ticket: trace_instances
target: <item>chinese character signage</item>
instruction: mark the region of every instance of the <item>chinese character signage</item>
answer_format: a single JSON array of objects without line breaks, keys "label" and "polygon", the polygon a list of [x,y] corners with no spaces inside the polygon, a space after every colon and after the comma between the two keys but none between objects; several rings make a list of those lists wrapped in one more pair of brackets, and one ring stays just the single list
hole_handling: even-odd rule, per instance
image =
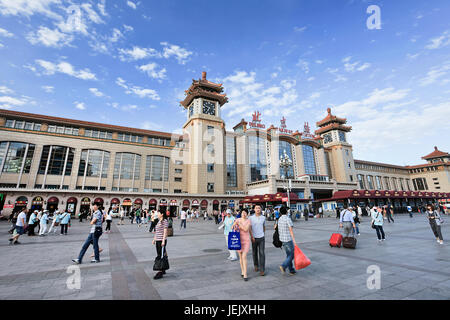
[{"label": "chinese character signage", "polygon": [[252,122],[249,122],[249,126],[253,128],[259,128],[264,129],[265,127],[265,125],[263,124],[261,124],[261,118],[260,120],[261,113],[259,111],[255,111],[252,115]]}]

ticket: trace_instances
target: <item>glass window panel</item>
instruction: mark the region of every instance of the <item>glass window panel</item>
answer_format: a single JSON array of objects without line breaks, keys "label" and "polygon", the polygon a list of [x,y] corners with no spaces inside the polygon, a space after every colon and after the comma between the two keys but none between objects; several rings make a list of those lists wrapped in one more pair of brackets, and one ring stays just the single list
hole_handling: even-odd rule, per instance
[{"label": "glass window panel", "polygon": [[77,128],[73,128],[73,135],[79,135],[79,129]]},{"label": "glass window panel", "polygon": [[5,127],[12,128],[14,127],[14,120],[9,120],[9,118],[6,122]]},{"label": "glass window panel", "polygon": [[67,134],[71,135],[73,131],[74,130],[70,127],[65,127],[64,133]]},{"label": "glass window panel", "polygon": [[256,181],[263,180],[267,179],[267,172],[266,149],[266,140],[263,138],[255,136],[249,136],[249,144],[248,142],[249,154],[250,178],[251,182]]},{"label": "glass window panel", "polygon": [[305,173],[308,174],[313,175],[317,174],[315,162],[314,153],[313,147],[303,144],[302,146],[304,163]]},{"label": "glass window panel", "polygon": [[29,122],[26,122],[25,125],[25,129],[28,130],[32,130],[33,128],[33,123]]},{"label": "glass window panel", "polygon": [[[293,159],[292,154],[291,144],[289,142],[283,141],[279,141],[279,158],[284,157],[284,151],[292,162]],[[290,166],[287,171],[287,176],[292,178],[293,176],[294,178],[294,173],[293,166]],[[285,176],[286,178],[286,169],[284,168],[280,168],[280,176]]]},{"label": "glass window panel", "polygon": [[112,139],[112,132],[107,132],[107,139]]},{"label": "glass window panel", "polygon": [[24,127],[25,122],[23,121],[16,121],[15,124],[15,128],[18,129],[23,129]]},{"label": "glass window panel", "polygon": [[64,127],[62,127],[58,126],[57,129],[57,131],[56,132],[61,134],[64,133]]}]

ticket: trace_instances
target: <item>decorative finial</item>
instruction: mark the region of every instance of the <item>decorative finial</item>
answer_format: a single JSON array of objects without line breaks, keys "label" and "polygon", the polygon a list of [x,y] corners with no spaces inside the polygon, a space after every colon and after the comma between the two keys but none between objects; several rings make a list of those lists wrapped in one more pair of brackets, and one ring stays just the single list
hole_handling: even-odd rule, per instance
[{"label": "decorative finial", "polygon": [[327,108],[327,111],[330,116],[331,114],[331,108]]},{"label": "decorative finial", "polygon": [[434,147],[435,151],[439,150],[438,149],[437,146]]},{"label": "decorative finial", "polygon": [[208,72],[204,71],[202,73],[202,80],[206,80],[206,77],[207,73]]}]

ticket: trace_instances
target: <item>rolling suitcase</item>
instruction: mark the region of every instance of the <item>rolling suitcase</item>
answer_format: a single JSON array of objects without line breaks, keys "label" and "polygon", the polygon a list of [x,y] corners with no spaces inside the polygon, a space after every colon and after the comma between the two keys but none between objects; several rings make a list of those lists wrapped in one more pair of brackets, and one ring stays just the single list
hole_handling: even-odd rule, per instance
[{"label": "rolling suitcase", "polygon": [[343,236],[339,233],[333,233],[330,238],[329,243],[330,247],[341,247],[342,242],[343,238]]},{"label": "rolling suitcase", "polygon": [[348,237],[344,237],[343,240],[343,247],[353,249],[357,248],[356,247],[357,240],[354,236],[354,234],[353,233],[352,235]]}]

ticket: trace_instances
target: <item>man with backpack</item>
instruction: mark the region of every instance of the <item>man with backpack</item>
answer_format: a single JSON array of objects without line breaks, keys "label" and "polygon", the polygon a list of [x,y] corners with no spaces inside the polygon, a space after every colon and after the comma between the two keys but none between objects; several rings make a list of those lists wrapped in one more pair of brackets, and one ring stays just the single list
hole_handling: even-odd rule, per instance
[{"label": "man with backpack", "polygon": [[348,237],[353,228],[356,229],[356,226],[354,221],[352,212],[348,210],[348,206],[345,202],[344,204],[344,208],[341,212],[340,219],[340,227],[344,227],[344,237]]},{"label": "man with backpack", "polygon": [[293,265],[294,254],[294,250],[295,238],[293,232],[293,224],[292,220],[288,217],[287,212],[287,207],[283,206],[280,209],[280,217],[275,224],[275,228],[278,229],[279,239],[282,243],[282,247],[284,248],[286,254],[286,258],[283,262],[279,267],[282,274],[285,274],[287,268],[289,270],[289,275],[295,275],[296,273],[295,269]]}]

